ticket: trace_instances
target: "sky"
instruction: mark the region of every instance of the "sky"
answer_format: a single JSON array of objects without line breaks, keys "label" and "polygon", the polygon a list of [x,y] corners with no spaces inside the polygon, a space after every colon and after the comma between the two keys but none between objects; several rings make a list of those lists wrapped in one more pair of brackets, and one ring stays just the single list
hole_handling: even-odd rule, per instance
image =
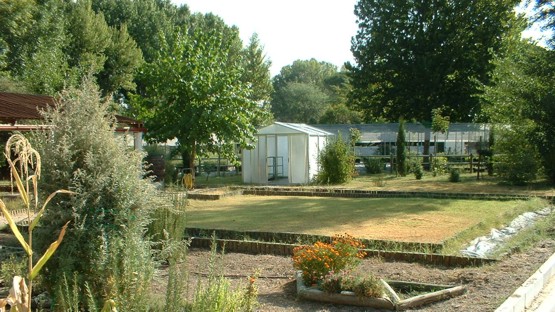
[{"label": "sky", "polygon": [[356,17],[353,12],[356,0],[282,0],[278,1],[252,0],[171,0],[176,5],[186,4],[192,12],[207,13],[211,12],[220,17],[230,26],[234,25],[238,27],[243,44],[247,45],[253,33],[257,33],[264,52],[272,64],[270,69],[272,77],[279,73],[282,67],[290,65],[296,60],[308,60],[312,58],[334,64],[339,68],[347,61],[353,62],[351,47],[351,38],[355,35],[357,30]]},{"label": "sky", "polygon": [[[251,36],[257,33],[266,56],[272,62],[270,70],[272,76],[278,75],[282,67],[290,65],[296,60],[307,60],[314,58],[319,61],[324,61],[336,65],[339,70],[346,61],[354,62],[351,50],[351,39],[356,33],[358,28],[353,10],[357,0],[202,0],[171,0],[175,5],[187,4],[191,12],[212,13],[222,18],[226,24],[230,26],[234,25],[238,27],[243,44],[247,45]],[[524,33],[524,36],[539,39],[541,33],[537,27]]]}]

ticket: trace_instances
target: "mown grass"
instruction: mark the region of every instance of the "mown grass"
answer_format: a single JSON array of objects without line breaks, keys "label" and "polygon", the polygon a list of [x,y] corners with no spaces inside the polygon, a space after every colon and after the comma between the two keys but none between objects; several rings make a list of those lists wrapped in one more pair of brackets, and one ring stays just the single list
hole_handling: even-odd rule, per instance
[{"label": "mown grass", "polygon": [[547,204],[541,200],[517,201],[489,201],[415,198],[411,199],[385,198],[367,199],[302,197],[252,196],[239,196],[225,198],[215,202],[191,200],[187,209],[187,227],[244,231],[287,232],[330,236],[334,234],[348,233],[360,238],[423,243],[445,243],[447,253],[455,253],[466,243],[478,236],[485,235],[493,228],[497,228],[508,223],[518,215],[526,211],[538,210]]}]

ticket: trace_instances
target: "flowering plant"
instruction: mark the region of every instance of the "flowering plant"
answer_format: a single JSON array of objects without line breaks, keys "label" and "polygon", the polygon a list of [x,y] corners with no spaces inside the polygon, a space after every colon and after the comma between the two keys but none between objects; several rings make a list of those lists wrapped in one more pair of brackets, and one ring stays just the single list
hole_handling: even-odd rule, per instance
[{"label": "flowering plant", "polygon": [[300,246],[295,248],[293,252],[293,260],[295,268],[302,271],[303,280],[306,285],[311,285],[321,282],[328,273],[332,271],[339,271],[349,267],[354,267],[358,262],[362,258],[367,254],[361,250],[365,247],[359,240],[347,234],[342,235],[337,235],[332,237],[332,243],[326,243],[319,241],[310,246]]}]

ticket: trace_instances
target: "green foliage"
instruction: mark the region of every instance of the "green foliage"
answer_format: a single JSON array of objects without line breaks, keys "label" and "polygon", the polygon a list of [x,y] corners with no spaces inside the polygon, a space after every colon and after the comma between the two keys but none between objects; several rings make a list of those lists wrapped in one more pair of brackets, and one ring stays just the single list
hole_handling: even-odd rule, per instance
[{"label": "green foliage", "polygon": [[384,289],[380,280],[370,273],[352,272],[343,270],[338,272],[332,272],[325,277],[320,287],[325,291],[329,293],[339,293],[342,291],[353,291],[358,297],[369,297],[378,298],[382,297],[384,293]]},{"label": "green foliage", "polygon": [[366,171],[366,173],[371,174],[381,174],[383,171],[384,165],[383,161],[379,158],[368,157],[364,157],[362,160],[364,164]]},{"label": "green foliage", "polygon": [[362,135],[360,130],[356,128],[350,128],[349,131],[350,137],[350,141],[349,139],[350,146],[354,148],[356,145],[360,140]]},{"label": "green foliage", "polygon": [[[125,24],[110,28],[101,12],[94,12],[91,8],[91,1],[30,1],[10,0],[0,3],[0,71],[5,68],[8,72],[8,76],[23,84],[30,92],[53,95],[66,86],[76,85],[81,78],[90,73],[95,74],[105,94],[123,89],[129,90],[134,88],[133,80],[136,70],[142,61],[141,51],[128,33]],[[142,32],[142,37],[157,37],[146,35]]]},{"label": "green foliage", "polygon": [[149,220],[151,203],[155,190],[150,182],[141,178],[146,174],[142,168],[142,154],[130,150],[114,137],[114,117],[108,110],[111,103],[101,101],[99,89],[87,78],[80,89],[70,89],[62,93],[57,107],[46,113],[46,119],[56,126],[49,132],[36,133],[35,141],[43,159],[43,188],[47,191],[65,187],[77,193],[71,200],[56,200],[52,208],[43,216],[38,245],[45,246],[51,240],[50,236],[66,222],[71,220],[66,239],[48,265],[47,280],[52,293],[60,285],[63,274],[77,274],[80,288],[88,284],[96,301],[103,302],[109,299],[116,299],[121,311],[135,311],[144,309],[154,267],[149,243],[142,239]]},{"label": "green foliage", "polygon": [[379,279],[370,273],[362,276],[353,276],[345,281],[344,280],[345,289],[350,290],[354,292],[356,296],[361,297],[366,297],[381,298],[384,293],[384,289]]},{"label": "green foliage", "polygon": [[13,279],[14,276],[25,276],[27,269],[27,265],[23,258],[14,254],[13,254],[6,258],[2,258],[2,260],[0,263],[0,279],[6,284]]},{"label": "green foliage", "polygon": [[319,123],[324,124],[358,124],[362,122],[362,118],[361,114],[357,111],[350,109],[346,104],[340,103],[342,104],[333,104],[329,106],[320,118]]},{"label": "green foliage", "polygon": [[285,66],[281,69],[280,73],[273,78],[274,93],[272,97],[272,112],[277,120],[289,122],[318,123],[320,119],[329,108],[332,101],[336,104],[341,101],[339,93],[346,88],[344,82],[340,78],[336,84],[334,80],[338,75],[336,66],[326,62],[319,62],[314,59],[308,60],[295,60],[292,65]]},{"label": "green foliage", "polygon": [[415,179],[420,180],[422,179],[424,173],[423,162],[422,158],[412,155],[410,155],[408,159],[408,172],[413,173],[415,177]]},{"label": "green foliage", "polygon": [[445,174],[447,172],[447,168],[448,160],[442,153],[438,153],[437,155],[432,157],[431,164],[431,169],[433,177],[438,176]]},{"label": "green foliage", "polygon": [[184,24],[186,20],[190,17],[190,13],[186,5],[179,7],[169,1],[149,0],[134,1],[130,0],[122,0],[118,1],[106,0],[92,0],[92,7],[96,13],[102,13],[108,25],[118,30],[122,25],[127,25],[129,33],[137,43],[143,54],[145,61],[150,62],[154,61],[163,45],[163,37],[170,35],[174,30],[174,28]]},{"label": "green foliage", "polygon": [[250,89],[240,81],[243,71],[239,60],[232,61],[229,57],[233,47],[220,29],[204,30],[199,27],[183,29],[167,40],[160,52],[160,57],[152,63],[146,63],[139,76],[141,83],[147,87],[132,97],[132,105],[149,130],[147,136],[151,141],[164,142],[169,139],[177,138],[185,167],[194,169],[196,156],[218,151],[221,156],[230,160],[235,160],[235,146],[246,147],[255,132],[254,122],[264,113],[249,97]]},{"label": "green foliage", "polygon": [[396,164],[395,162],[397,173],[401,176],[406,176],[407,170],[407,152],[406,145],[404,120],[400,118],[396,142]]},{"label": "green foliage", "polygon": [[443,111],[443,108],[434,108],[436,109],[432,109],[432,124],[431,128],[433,132],[438,132],[443,133],[447,132],[447,131],[449,127],[449,123],[450,119],[449,116],[444,116],[442,115]]},{"label": "green foliage", "polygon": [[249,277],[246,286],[242,289],[233,289],[229,280],[223,276],[221,269],[223,266],[219,260],[219,256],[216,250],[216,245],[213,241],[210,259],[208,262],[208,280],[206,284],[198,283],[193,301],[189,308],[190,311],[209,312],[216,311],[233,312],[237,311],[248,312],[253,312],[258,304],[257,299],[257,289],[255,283],[256,277]]},{"label": "green foliage", "polygon": [[[244,56],[243,66],[245,70],[244,71],[241,79],[243,83],[251,86],[251,91],[249,98],[265,109],[269,110],[271,97],[273,90],[273,86],[271,82],[270,69],[271,63],[264,54],[258,35],[256,33],[251,36],[248,46],[241,52]],[[269,112],[263,116],[266,117],[254,123],[258,125],[266,125],[270,123],[270,114]]]},{"label": "green foliage", "polygon": [[523,129],[515,128],[505,128],[497,130],[498,137],[495,143],[494,170],[501,179],[515,185],[523,185],[536,179],[539,168],[539,155],[536,149],[537,147],[530,142],[527,133]]},{"label": "green foliage", "polygon": [[479,113],[480,105],[477,97],[481,83],[488,83],[490,73],[493,68],[491,61],[495,53],[501,49],[501,37],[506,30],[508,21],[514,17],[513,9],[515,2],[511,0],[496,1],[492,0],[433,1],[423,0],[398,1],[390,0],[363,0],[357,2],[355,9],[358,25],[358,31],[352,42],[352,50],[356,64],[348,64],[353,84],[353,101],[364,112],[366,121],[380,116],[389,120],[396,120],[403,115],[406,119],[430,120],[432,109],[445,106],[453,121],[470,121]]},{"label": "green foliage", "polygon": [[450,172],[449,181],[454,183],[459,182],[461,181],[460,174],[460,173],[459,169],[455,168],[451,168],[449,172]]},{"label": "green foliage", "polygon": [[[551,181],[555,183],[555,128],[552,121],[555,117],[555,110],[552,103],[555,98],[555,83],[552,75],[555,70],[555,52],[539,47],[520,38],[520,27],[513,30],[504,38],[508,52],[495,60],[496,69],[493,73],[493,84],[484,88],[484,111],[494,124],[498,125],[496,135],[498,139],[493,146],[495,153],[513,154],[513,156],[500,156],[504,162],[501,166],[505,172],[501,175],[507,179],[516,179],[515,183],[522,183],[533,178],[536,173],[535,166],[540,166]],[[515,144],[515,152],[509,143],[501,141],[505,135]],[[525,145],[530,157],[524,157],[525,151],[519,151]],[[536,153],[539,153],[539,163],[535,164]],[[512,165],[520,167],[512,169],[507,167]],[[506,174],[509,169],[513,174]]]},{"label": "green foliage", "polygon": [[351,180],[355,172],[353,151],[339,134],[335,140],[329,141],[325,147],[321,151],[318,157],[318,163],[320,167],[320,170],[316,178],[316,182],[322,184],[339,184],[347,182]]},{"label": "green foliage", "polygon": [[147,235],[155,241],[159,241],[168,236],[172,239],[179,241],[179,240],[183,240],[185,232],[186,218],[185,212],[187,200],[185,193],[176,193],[163,197],[163,200],[158,204],[151,217],[151,222],[148,227]]},{"label": "green foliage", "polygon": [[276,90],[272,99],[272,112],[277,120],[286,122],[307,123],[317,123],[320,118],[329,106],[328,97],[323,90],[314,84],[299,82],[290,82],[282,88]]}]

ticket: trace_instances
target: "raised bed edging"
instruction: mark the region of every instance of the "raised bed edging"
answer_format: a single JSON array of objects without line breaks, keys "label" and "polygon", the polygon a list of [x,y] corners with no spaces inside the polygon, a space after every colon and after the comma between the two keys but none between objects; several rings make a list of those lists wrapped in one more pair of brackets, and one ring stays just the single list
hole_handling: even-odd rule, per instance
[{"label": "raised bed edging", "polygon": [[245,195],[272,196],[296,196],[319,197],[367,198],[422,198],[445,199],[495,200],[501,201],[518,200],[523,200],[535,197],[545,199],[551,202],[555,202],[555,196],[545,195],[498,194],[486,193],[454,193],[432,192],[420,192],[367,190],[347,189],[314,188],[292,187],[260,186],[248,187],[233,187],[228,191],[221,194],[214,194],[199,192],[188,192],[188,199],[205,200],[219,200],[228,196]]},{"label": "raised bed edging", "polygon": [[[327,242],[331,242],[332,238],[330,236],[282,232],[243,231],[219,229],[185,228],[185,235],[191,237],[211,237],[213,234],[216,238],[223,239],[249,241],[258,241],[290,244],[294,242],[300,244],[311,244],[318,241]],[[402,250],[407,251],[437,253],[441,252],[443,248],[443,244],[437,243],[400,242],[395,241],[379,240],[361,239],[361,241],[368,249],[385,250]]]},{"label": "raised bed edging", "polygon": [[[413,262],[436,265],[441,265],[451,267],[457,267],[478,266],[496,262],[498,260],[486,258],[473,258],[449,255],[433,254],[406,252],[399,252],[372,250],[364,249],[367,253],[367,257],[379,257],[387,261],[396,261]],[[249,254],[268,254],[282,256],[292,256],[294,248],[301,245],[293,244],[253,241],[248,241],[225,239],[215,239],[218,249],[223,249],[228,252],[233,252]],[[211,249],[213,238],[191,237],[190,247],[194,248]]]},{"label": "raised bed edging", "polygon": [[[315,288],[305,286],[302,280],[302,272],[298,271],[296,274],[296,283],[298,296],[305,299],[326,302],[383,309],[401,311],[443,300],[464,294],[467,289],[463,286],[441,285],[422,284],[410,282],[396,281],[389,281],[381,280],[386,290],[386,296],[381,298],[362,297],[358,297],[353,294],[348,295],[343,293],[337,294],[330,294]],[[443,289],[425,294],[416,296],[406,299],[401,300],[389,284],[408,284],[416,286],[435,286]]]},{"label": "raised bed edging", "polygon": [[542,198],[547,200],[553,203],[555,196],[547,196],[511,194],[472,193],[452,193],[430,192],[385,191],[367,190],[345,189],[313,188],[260,186],[262,187],[246,187],[242,188],[242,194],[247,195],[270,196],[301,196],[324,197],[366,198],[422,198],[445,199],[460,199],[483,200],[497,200],[501,201],[516,200],[521,200],[528,199],[533,197]]}]

